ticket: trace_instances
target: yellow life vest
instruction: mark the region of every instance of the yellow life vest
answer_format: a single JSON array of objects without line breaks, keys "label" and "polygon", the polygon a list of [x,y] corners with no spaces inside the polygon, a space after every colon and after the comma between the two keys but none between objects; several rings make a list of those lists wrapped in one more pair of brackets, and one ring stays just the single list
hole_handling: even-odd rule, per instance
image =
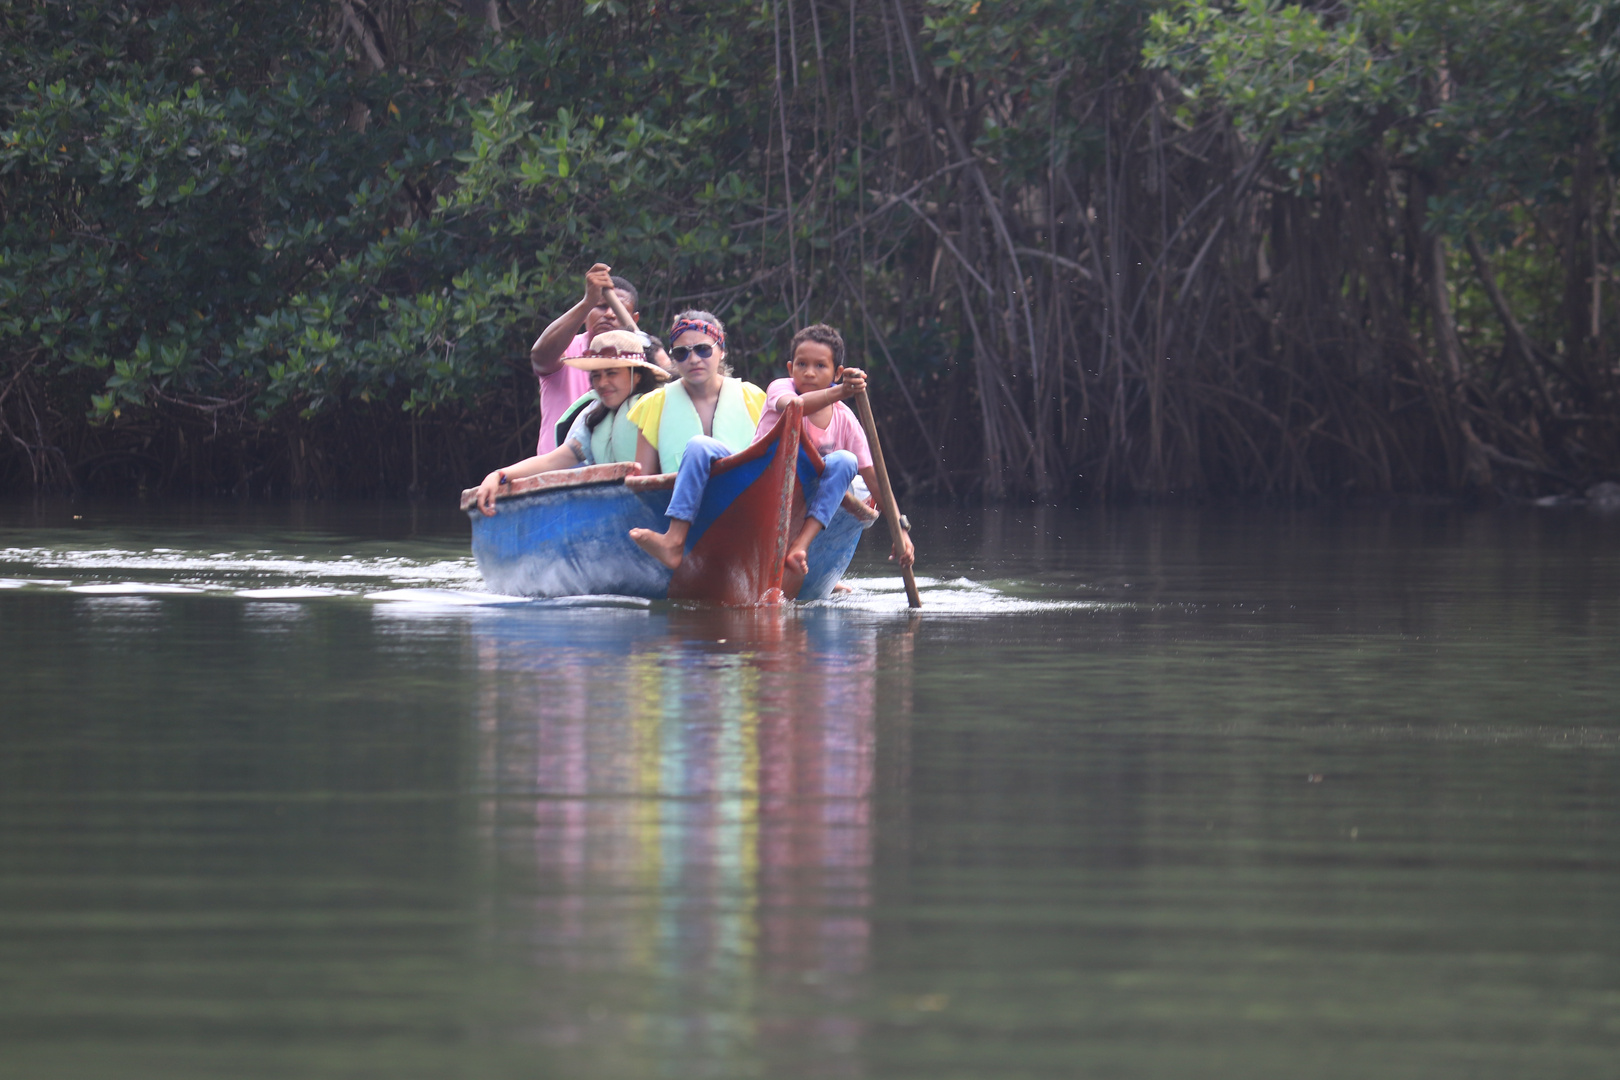
[{"label": "yellow life vest", "polygon": [[[700,418],[682,383],[678,380],[663,387],[664,400],[658,430],[658,448],[661,470],[666,473],[677,471],[686,446],[692,437],[704,434]],[[711,428],[712,436],[734,453],[746,448],[751,442],[759,419],[751,413],[744,395],[742,380],[727,376],[722,385]]]}]

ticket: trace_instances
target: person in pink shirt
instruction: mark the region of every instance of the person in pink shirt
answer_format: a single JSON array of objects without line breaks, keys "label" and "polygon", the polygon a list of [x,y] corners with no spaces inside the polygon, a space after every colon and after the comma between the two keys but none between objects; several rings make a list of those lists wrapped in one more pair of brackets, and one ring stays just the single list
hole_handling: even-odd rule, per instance
[{"label": "person in pink shirt", "polygon": [[605,296],[607,290],[614,290],[629,313],[639,322],[638,295],[634,286],[625,278],[611,275],[611,267],[597,262],[586,272],[586,292],[579,302],[548,325],[530,349],[531,367],[539,383],[541,418],[537,455],[547,454],[557,448],[556,426],[565,411],[581,396],[590,390],[589,372],[561,363],[565,358],[585,356],[592,339],[601,333],[621,327]]},{"label": "person in pink shirt", "polygon": [[[802,579],[808,568],[807,550],[811,542],[829,524],[857,471],[872,491],[878,487],[868,443],[858,419],[844,402],[865,390],[866,377],[863,371],[842,365],[847,351],[840,331],[826,324],[815,324],[797,331],[790,345],[789,378],[775,380],[766,388],[766,405],[753,440],[763,439],[773,428],[787,405],[797,400],[802,407],[801,439],[817,447],[824,461],[824,471],[814,492],[807,492],[807,512],[804,526],[789,548],[784,561],[788,571]],[[908,534],[904,536],[904,551],[890,553],[903,566],[913,565],[915,553]]]}]

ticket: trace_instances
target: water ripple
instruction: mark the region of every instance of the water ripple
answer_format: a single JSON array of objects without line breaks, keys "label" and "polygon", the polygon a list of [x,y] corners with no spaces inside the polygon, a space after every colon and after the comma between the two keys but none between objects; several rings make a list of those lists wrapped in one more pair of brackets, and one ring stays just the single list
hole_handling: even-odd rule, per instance
[{"label": "water ripple", "polygon": [[[471,556],[427,555],[302,555],[269,549],[208,551],[172,548],[13,546],[0,550],[0,590],[64,591],[103,596],[215,595],[287,603],[365,600],[402,614],[411,609],[443,613],[516,604],[535,606],[608,606],[643,605],[647,602],[614,596],[530,600],[487,592]],[[1091,610],[1119,605],[1025,596],[965,577],[942,579],[918,577],[926,614],[966,617]],[[896,614],[908,611],[901,579],[887,576],[855,576],[845,580],[850,590],[805,607],[877,614]]]},{"label": "water ripple", "polygon": [[[90,548],[0,547],[0,587],[67,587],[74,591],[131,591],[136,585],[182,587],[192,590],[227,591],[255,598],[262,592],[278,593],[272,598],[287,599],[346,594],[379,587],[473,587],[482,584],[472,558],[414,558],[406,556],[303,556],[266,551],[184,551],[163,546],[137,551],[118,547]],[[75,575],[67,581],[53,576],[65,573]]]}]

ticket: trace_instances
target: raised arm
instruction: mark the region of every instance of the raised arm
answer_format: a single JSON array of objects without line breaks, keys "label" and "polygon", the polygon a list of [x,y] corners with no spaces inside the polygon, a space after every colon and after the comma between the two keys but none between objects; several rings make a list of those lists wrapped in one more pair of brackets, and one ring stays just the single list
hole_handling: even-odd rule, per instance
[{"label": "raised arm", "polygon": [[547,326],[530,349],[531,368],[537,376],[551,375],[560,367],[563,354],[583,323],[588,312],[604,302],[603,289],[612,287],[610,269],[606,264],[595,263],[586,274],[586,291],[581,300]]}]

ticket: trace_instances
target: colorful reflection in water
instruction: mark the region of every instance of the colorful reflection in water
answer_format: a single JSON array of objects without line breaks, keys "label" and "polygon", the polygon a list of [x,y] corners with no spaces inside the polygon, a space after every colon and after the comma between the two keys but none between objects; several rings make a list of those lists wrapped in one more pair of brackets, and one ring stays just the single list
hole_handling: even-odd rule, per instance
[{"label": "colorful reflection in water", "polygon": [[482,823],[504,910],[492,913],[490,947],[518,961],[591,985],[592,1012],[561,996],[532,1004],[533,1038],[557,1051],[615,1069],[678,1058],[683,1073],[764,1071],[856,1074],[869,963],[874,781],[881,741],[889,755],[903,754],[909,711],[911,626],[826,612],[595,611],[560,636],[558,622],[490,619],[475,636],[480,676],[478,769]]}]

